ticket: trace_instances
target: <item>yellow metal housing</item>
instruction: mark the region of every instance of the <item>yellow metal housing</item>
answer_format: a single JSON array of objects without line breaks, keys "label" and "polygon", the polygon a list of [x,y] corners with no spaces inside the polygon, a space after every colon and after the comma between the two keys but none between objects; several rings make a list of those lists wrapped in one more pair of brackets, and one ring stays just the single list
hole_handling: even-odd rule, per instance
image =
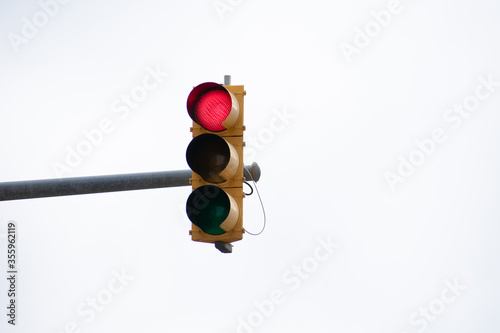
[{"label": "yellow metal housing", "polygon": [[230,144],[231,156],[231,160],[220,175],[228,180],[221,183],[214,184],[206,182],[197,173],[193,172],[191,182],[193,190],[201,186],[209,184],[218,186],[222,189],[229,195],[231,204],[231,212],[220,227],[228,232],[221,235],[210,235],[205,233],[193,223],[190,232],[193,241],[213,243],[217,241],[222,241],[228,243],[234,242],[242,239],[244,231],[243,226],[243,183],[244,179],[243,174],[243,149],[244,143],[243,139],[244,123],[244,86],[240,85],[238,86],[224,86],[231,94],[232,98],[236,99],[237,103],[232,103],[240,108],[231,114],[224,123],[224,125],[234,123],[232,127],[220,132],[212,132],[204,129],[194,121],[191,130],[193,134],[193,138],[205,133],[212,133],[220,136]]}]

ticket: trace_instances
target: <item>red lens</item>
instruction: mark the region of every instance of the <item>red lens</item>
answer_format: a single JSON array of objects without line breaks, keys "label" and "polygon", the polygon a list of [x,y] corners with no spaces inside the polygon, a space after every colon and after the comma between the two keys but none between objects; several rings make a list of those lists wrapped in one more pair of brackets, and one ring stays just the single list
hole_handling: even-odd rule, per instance
[{"label": "red lens", "polygon": [[227,129],[221,124],[228,116],[230,114],[232,105],[231,97],[227,91],[219,89],[215,89],[207,92],[201,96],[196,106],[196,118],[198,123],[204,128],[210,131],[217,132]]}]

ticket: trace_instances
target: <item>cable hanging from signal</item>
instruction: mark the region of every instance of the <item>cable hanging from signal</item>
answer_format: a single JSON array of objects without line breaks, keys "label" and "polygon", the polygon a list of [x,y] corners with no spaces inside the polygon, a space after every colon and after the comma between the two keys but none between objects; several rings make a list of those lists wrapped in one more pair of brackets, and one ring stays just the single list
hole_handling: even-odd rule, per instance
[{"label": "cable hanging from signal", "polygon": [[[250,176],[250,177],[254,184],[255,188],[257,194],[262,208],[263,214],[263,225],[261,230],[257,233],[252,233],[245,229],[245,232],[253,236],[255,236],[259,235],[265,230],[267,221],[265,209],[263,204],[262,199],[258,190],[257,184],[255,180],[253,178],[251,173],[245,165],[244,167],[246,171],[247,171]],[[253,194],[253,188],[250,184],[245,181],[246,184],[251,187],[252,191],[249,195]]]}]

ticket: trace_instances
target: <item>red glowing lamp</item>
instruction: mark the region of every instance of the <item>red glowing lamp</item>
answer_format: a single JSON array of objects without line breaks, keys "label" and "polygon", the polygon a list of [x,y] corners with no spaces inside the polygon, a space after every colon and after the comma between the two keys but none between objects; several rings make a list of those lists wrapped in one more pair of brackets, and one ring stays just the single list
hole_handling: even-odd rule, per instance
[{"label": "red glowing lamp", "polygon": [[206,82],[195,87],[188,96],[187,105],[187,109],[191,119],[205,129],[212,132],[220,132],[233,127],[238,120],[240,109],[238,102],[235,96],[223,86],[219,84],[211,82]]}]

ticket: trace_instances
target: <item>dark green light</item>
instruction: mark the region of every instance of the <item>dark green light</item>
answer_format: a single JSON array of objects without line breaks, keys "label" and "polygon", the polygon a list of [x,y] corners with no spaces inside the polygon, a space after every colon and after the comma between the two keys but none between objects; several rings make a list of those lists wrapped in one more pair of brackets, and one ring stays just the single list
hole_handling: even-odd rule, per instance
[{"label": "dark green light", "polygon": [[210,185],[204,185],[194,190],[188,198],[186,208],[188,216],[192,223],[199,227],[205,233],[213,235],[219,235],[227,232],[220,228],[220,226],[226,219],[228,217],[230,209],[230,201],[227,195],[223,190],[216,186]]}]

